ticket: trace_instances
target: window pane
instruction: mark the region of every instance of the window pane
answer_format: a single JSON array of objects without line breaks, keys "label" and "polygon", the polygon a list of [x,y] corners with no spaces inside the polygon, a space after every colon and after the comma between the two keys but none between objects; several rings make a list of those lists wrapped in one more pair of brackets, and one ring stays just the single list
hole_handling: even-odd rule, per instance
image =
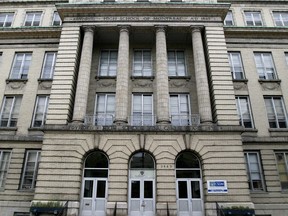
[{"label": "window pane", "polygon": [[201,198],[200,185],[199,181],[191,181],[191,192],[192,198]]},{"label": "window pane", "polygon": [[131,181],[131,198],[140,198],[140,181]]},{"label": "window pane", "polygon": [[21,101],[21,97],[19,96],[9,97],[5,96],[4,99],[4,101],[2,105],[1,114],[1,127],[16,127],[17,122],[19,114],[20,107]]},{"label": "window pane", "polygon": [[97,183],[97,188],[96,197],[99,198],[105,198],[106,196],[105,197],[106,191],[106,181],[104,181],[98,180]]},{"label": "window pane", "polygon": [[246,165],[248,176],[249,184],[249,188],[252,190],[264,190],[263,181],[263,176],[260,164],[259,156],[258,153],[254,153],[250,152],[249,153],[245,153]]},{"label": "window pane", "polygon": [[93,180],[85,180],[84,189],[84,197],[87,198],[92,198],[93,192],[93,182],[94,184]]},{"label": "window pane", "polygon": [[178,181],[178,198],[183,199],[188,198],[187,183],[186,181]]},{"label": "window pane", "polygon": [[96,107],[95,114],[95,125],[112,125],[113,123],[114,116],[115,112],[115,95],[113,94],[100,94],[96,96],[96,103],[97,103],[95,107]]},{"label": "window pane", "polygon": [[131,159],[130,166],[131,169],[135,168],[136,169],[140,169],[144,168],[149,169],[154,169],[154,161],[150,154],[143,152],[138,152],[140,153],[136,153]]},{"label": "window pane", "polygon": [[10,161],[11,153],[10,151],[2,150],[0,150],[0,188],[4,188],[6,180],[6,177]]},{"label": "window pane", "polygon": [[153,198],[153,182],[151,181],[144,181],[144,198]]},{"label": "window pane", "polygon": [[287,153],[275,153],[277,162],[278,169],[281,186],[283,190],[287,190],[288,188],[288,181],[287,164]]},{"label": "window pane", "polygon": [[27,151],[26,156],[25,162],[25,166],[23,172],[22,178],[21,189],[31,189],[35,188],[36,181],[39,163],[40,157],[40,152],[38,151]]},{"label": "window pane", "polygon": [[42,70],[42,74],[41,78],[44,79],[52,79],[54,72],[56,60],[56,52],[49,52],[45,53],[45,55],[44,62]]}]

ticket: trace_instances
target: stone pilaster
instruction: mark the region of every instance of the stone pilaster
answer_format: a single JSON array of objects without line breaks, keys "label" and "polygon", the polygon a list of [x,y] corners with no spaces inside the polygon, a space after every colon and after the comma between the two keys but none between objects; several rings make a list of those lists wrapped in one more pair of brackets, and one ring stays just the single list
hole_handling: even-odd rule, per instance
[{"label": "stone pilaster", "polygon": [[118,49],[117,71],[116,93],[116,106],[115,119],[114,123],[119,125],[128,123],[128,112],[129,90],[129,86],[128,88],[129,80],[129,27],[127,26],[120,26],[119,48]]},{"label": "stone pilaster", "polygon": [[192,27],[192,39],[193,53],[195,72],[196,79],[197,93],[199,110],[200,118],[201,123],[212,123],[212,115],[210,98],[208,82],[208,81],[205,58],[203,44],[201,33],[201,28],[199,27]]},{"label": "stone pilaster", "polygon": [[88,96],[89,86],[90,74],[92,58],[93,45],[94,33],[94,27],[88,26],[84,27],[83,26],[84,32],[84,36],[82,48],[82,51],[78,76],[76,92],[74,107],[73,116],[73,122],[75,123],[84,122],[85,114],[86,116],[86,111]]},{"label": "stone pilaster", "polygon": [[169,92],[168,73],[167,52],[165,29],[165,27],[163,26],[156,26],[156,82],[157,104],[157,123],[160,124],[168,124],[170,123],[169,112]]}]

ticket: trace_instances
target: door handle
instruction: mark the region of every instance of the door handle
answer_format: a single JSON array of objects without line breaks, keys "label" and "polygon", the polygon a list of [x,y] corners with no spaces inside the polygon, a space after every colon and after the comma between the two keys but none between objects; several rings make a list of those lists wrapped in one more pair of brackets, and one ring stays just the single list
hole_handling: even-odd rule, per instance
[{"label": "door handle", "polygon": [[144,208],[146,205],[146,204],[143,200],[141,206],[142,207]]}]

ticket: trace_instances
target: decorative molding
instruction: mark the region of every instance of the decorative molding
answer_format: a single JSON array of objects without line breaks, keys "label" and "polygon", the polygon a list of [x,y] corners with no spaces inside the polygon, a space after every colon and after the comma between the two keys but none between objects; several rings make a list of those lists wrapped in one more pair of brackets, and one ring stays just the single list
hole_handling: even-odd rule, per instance
[{"label": "decorative molding", "polygon": [[169,83],[169,87],[174,88],[178,88],[182,87],[187,88],[189,83],[190,82],[188,82],[185,80],[170,80]]},{"label": "decorative molding", "polygon": [[40,90],[44,90],[51,89],[52,85],[52,81],[43,81],[39,82],[38,90],[39,89]]},{"label": "decorative molding", "polygon": [[21,90],[25,87],[27,80],[23,81],[10,81],[5,83],[7,83],[6,87],[7,85],[8,89],[10,89],[14,90],[19,89]]},{"label": "decorative molding", "polygon": [[105,88],[110,87],[116,87],[116,81],[114,80],[98,80],[97,82],[97,86]]},{"label": "decorative molding", "polygon": [[281,87],[279,82],[260,82],[261,84],[262,90],[267,91],[273,91],[271,90],[277,91],[281,90]]},{"label": "decorative molding", "polygon": [[246,90],[247,91],[248,90],[247,83],[245,82],[233,82],[234,88],[236,90]]},{"label": "decorative molding", "polygon": [[139,87],[142,88],[146,87],[148,88],[153,87],[153,81],[149,80],[133,80],[133,87],[137,87],[135,88]]}]

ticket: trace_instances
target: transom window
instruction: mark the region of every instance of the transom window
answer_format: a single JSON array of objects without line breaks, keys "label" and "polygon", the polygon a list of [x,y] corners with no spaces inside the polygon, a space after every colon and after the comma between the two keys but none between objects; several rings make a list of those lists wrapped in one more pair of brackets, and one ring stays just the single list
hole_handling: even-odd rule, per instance
[{"label": "transom window", "polygon": [[53,77],[55,66],[57,56],[57,52],[46,52],[45,54],[43,66],[42,68],[41,79],[52,79]]},{"label": "transom window", "polygon": [[30,65],[32,57],[32,53],[16,53],[14,57],[14,60],[12,68],[10,74],[10,79],[27,79]]},{"label": "transom window", "polygon": [[35,188],[36,184],[38,170],[41,153],[39,150],[28,150],[26,153],[26,155],[24,167],[22,176],[20,189],[30,190]]},{"label": "transom window", "polygon": [[40,26],[41,19],[42,15],[42,12],[27,12],[26,15],[25,19],[24,26]]},{"label": "transom window", "polygon": [[273,12],[273,16],[274,20],[276,26],[288,26],[288,12]]},{"label": "transom window", "polygon": [[240,52],[230,52],[228,53],[230,68],[233,78],[233,79],[238,80],[244,79],[244,71],[242,63],[241,56]]},{"label": "transom window", "polygon": [[282,190],[288,190],[288,156],[288,152],[275,152],[276,159],[277,165],[279,176],[280,181]]},{"label": "transom window", "polygon": [[130,169],[155,169],[154,160],[150,154],[146,152],[138,152],[133,155],[130,161]]},{"label": "transom window", "polygon": [[32,125],[32,127],[41,127],[45,124],[48,107],[49,101],[49,96],[37,96],[36,101],[33,118]]},{"label": "transom window", "polygon": [[52,25],[55,26],[61,26],[62,22],[58,12],[54,12],[53,16]]},{"label": "transom window", "polygon": [[264,183],[262,170],[260,162],[261,161],[258,152],[248,152],[244,153],[245,157],[247,173],[248,177],[249,186],[250,190],[255,191],[264,190]]},{"label": "transom window", "polygon": [[5,96],[2,105],[0,119],[0,127],[16,127],[19,115],[20,106],[22,97],[20,96]]},{"label": "transom window", "polygon": [[254,56],[256,64],[257,72],[259,76],[259,80],[260,79],[272,80],[277,78],[276,73],[275,67],[273,61],[272,54],[270,53],[254,53]]},{"label": "transom window", "polygon": [[177,157],[176,162],[176,178],[201,178],[200,164],[198,158],[191,152],[183,152]]},{"label": "transom window", "polygon": [[282,97],[264,97],[266,107],[268,118],[270,128],[287,128],[287,114],[284,103]]},{"label": "transom window", "polygon": [[229,26],[233,26],[234,24],[233,18],[233,14],[232,11],[229,11],[226,16],[225,20],[224,21],[224,25]]},{"label": "transom window", "polygon": [[114,118],[115,114],[115,94],[100,94],[96,95],[95,116],[95,121],[94,119],[95,125],[112,125],[113,123]]},{"label": "transom window", "polygon": [[246,23],[247,26],[263,26],[262,20],[261,13],[260,11],[256,11],[250,12],[252,11],[246,11],[245,13],[244,11]]},{"label": "transom window", "polygon": [[133,109],[132,118],[132,125],[141,125],[139,126],[148,125],[152,125],[154,124],[153,111],[153,99],[152,95],[147,94],[133,94],[133,104],[132,111]]},{"label": "transom window", "polygon": [[87,157],[85,162],[84,177],[100,177],[107,178],[108,176],[109,162],[107,156],[102,153],[98,151],[97,151],[90,153]]},{"label": "transom window", "polygon": [[99,76],[112,76],[112,77],[116,76],[117,70],[117,61],[118,51],[116,50],[102,50],[101,53],[100,61],[100,65]]},{"label": "transom window", "polygon": [[172,94],[174,95],[170,95],[170,107],[171,121],[172,125],[179,126],[184,126],[191,125],[191,117],[190,104],[189,95],[187,94]]},{"label": "transom window", "polygon": [[14,16],[14,13],[0,13],[0,27],[11,27]]},{"label": "transom window", "polygon": [[0,189],[4,189],[5,184],[7,176],[8,168],[10,163],[11,157],[11,150],[6,150],[0,149]]},{"label": "transom window", "polygon": [[171,76],[186,76],[186,72],[185,59],[184,51],[178,50],[171,50],[169,51],[168,52],[168,75]]},{"label": "transom window", "polygon": [[152,76],[152,68],[151,51],[149,50],[135,50],[134,53],[133,71],[133,76]]},{"label": "transom window", "polygon": [[242,97],[236,97],[236,102],[237,108],[240,124],[241,125],[246,128],[254,128],[253,122],[252,119],[251,109],[250,105],[249,98],[245,96],[240,96]]}]

